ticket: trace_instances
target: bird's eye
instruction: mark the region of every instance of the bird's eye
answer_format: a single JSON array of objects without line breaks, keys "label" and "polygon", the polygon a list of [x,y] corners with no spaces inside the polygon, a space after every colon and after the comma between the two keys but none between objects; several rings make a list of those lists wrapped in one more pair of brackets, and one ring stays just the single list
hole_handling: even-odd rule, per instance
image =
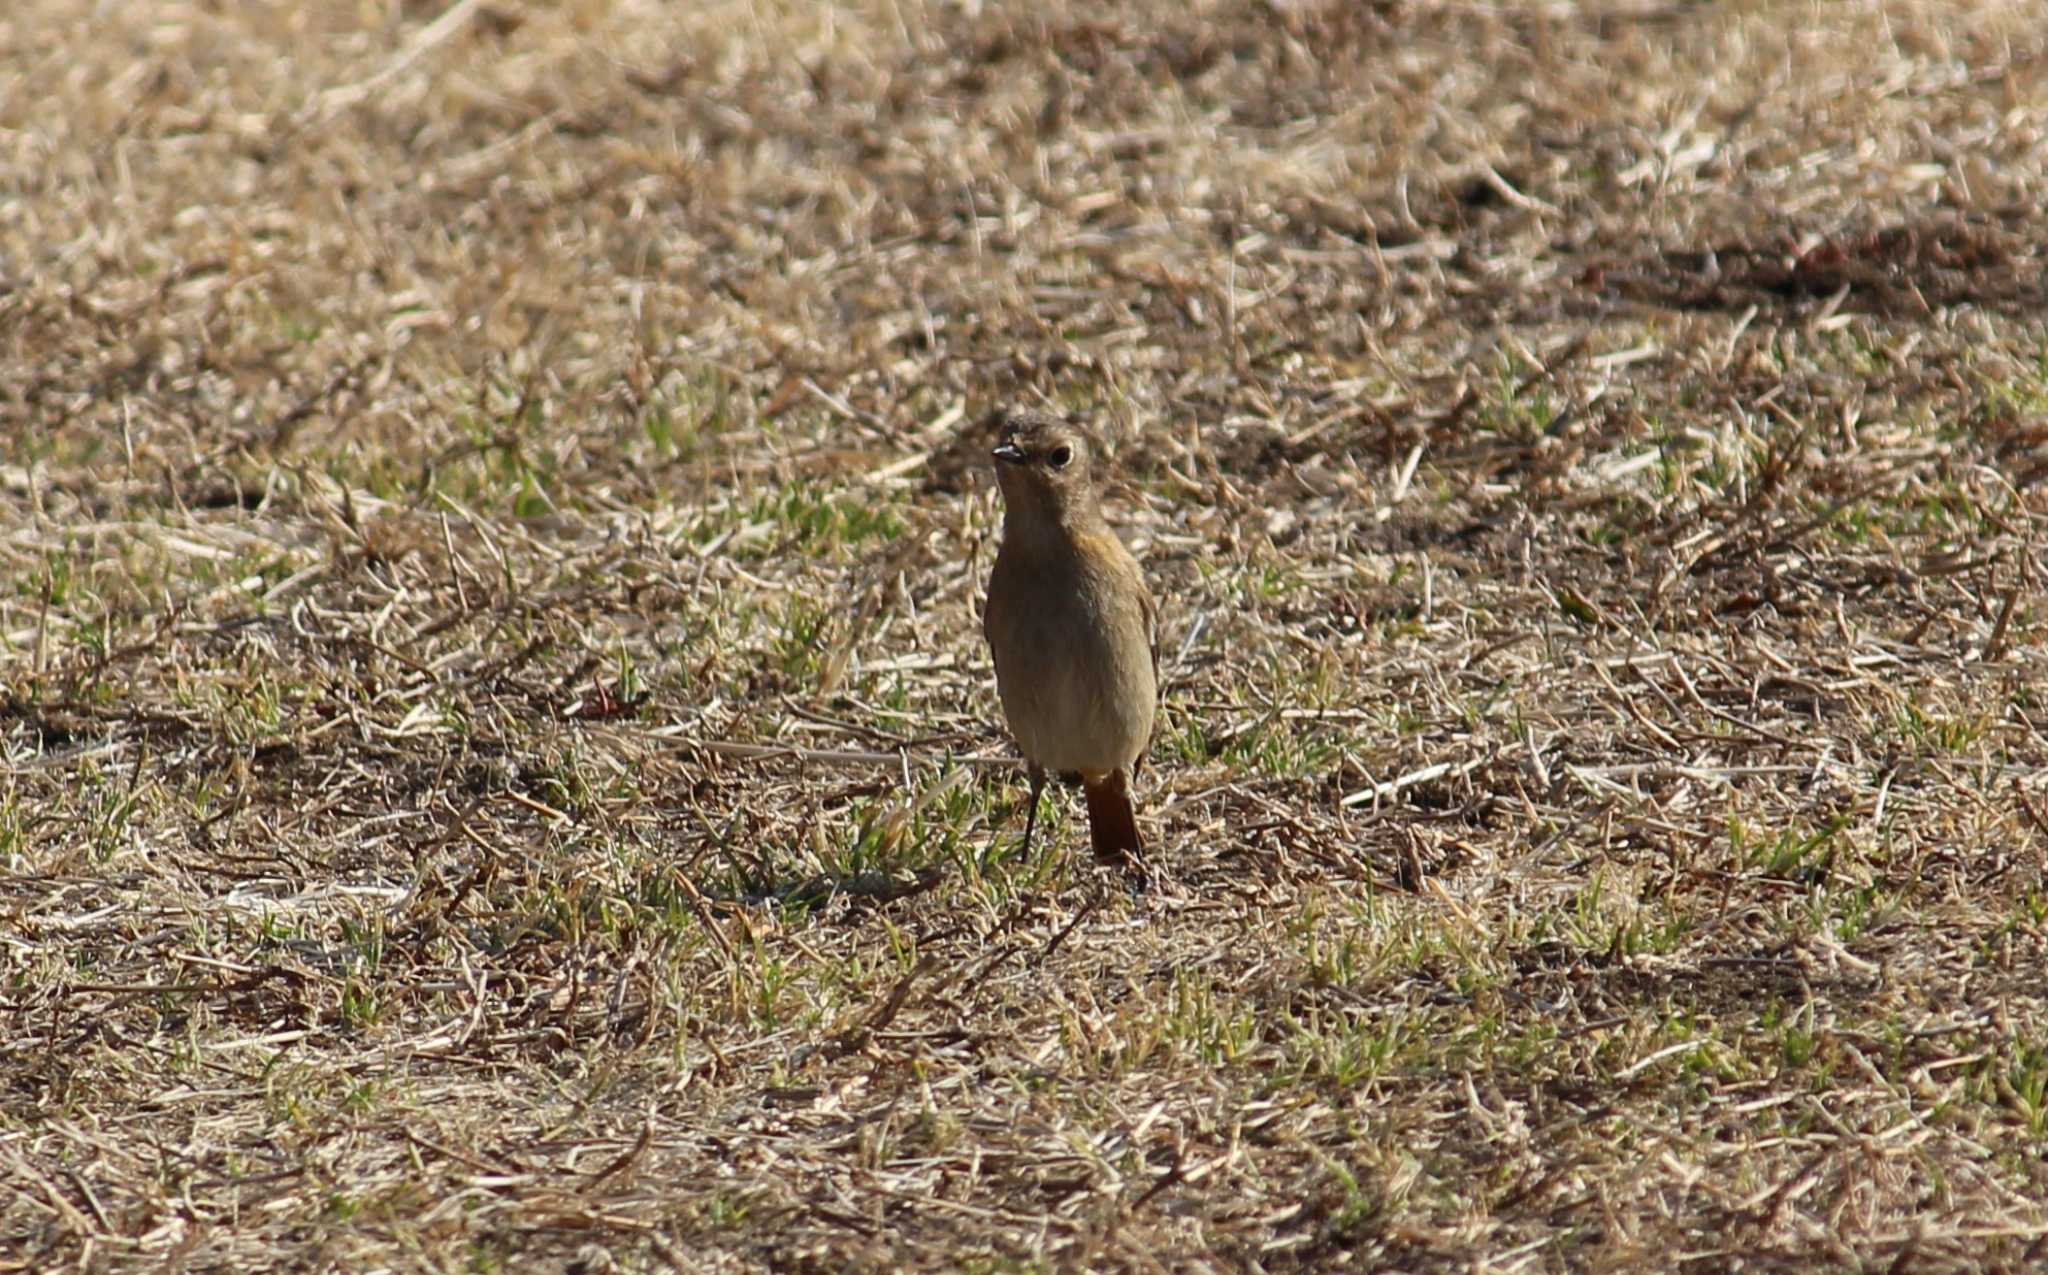
[{"label": "bird's eye", "polygon": [[1060,445],[1052,450],[1048,455],[1048,462],[1053,469],[1064,469],[1072,460],[1073,456],[1072,449],[1065,445]]}]

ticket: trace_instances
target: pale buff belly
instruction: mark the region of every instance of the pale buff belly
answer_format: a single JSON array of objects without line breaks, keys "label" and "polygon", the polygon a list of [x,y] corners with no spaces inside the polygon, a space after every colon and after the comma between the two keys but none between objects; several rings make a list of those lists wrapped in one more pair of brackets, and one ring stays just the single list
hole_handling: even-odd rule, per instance
[{"label": "pale buff belly", "polygon": [[1061,622],[1057,612],[1024,621],[1023,655],[996,662],[998,689],[1008,723],[1025,758],[1052,771],[1100,775],[1127,765],[1140,755],[1150,738],[1157,697],[1147,641],[1108,642],[1084,633],[1086,627]]}]

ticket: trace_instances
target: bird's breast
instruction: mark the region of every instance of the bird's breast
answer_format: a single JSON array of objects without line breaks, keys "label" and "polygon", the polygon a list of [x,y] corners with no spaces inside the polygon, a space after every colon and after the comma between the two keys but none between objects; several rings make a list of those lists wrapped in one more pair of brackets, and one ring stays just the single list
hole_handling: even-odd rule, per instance
[{"label": "bird's breast", "polygon": [[1005,716],[1026,757],[1044,767],[1099,775],[1129,764],[1142,752],[1150,736],[1157,699],[1143,582],[1132,559],[1111,536],[1074,535],[1071,553],[1032,553],[1005,542],[992,572],[984,623],[994,660]]}]

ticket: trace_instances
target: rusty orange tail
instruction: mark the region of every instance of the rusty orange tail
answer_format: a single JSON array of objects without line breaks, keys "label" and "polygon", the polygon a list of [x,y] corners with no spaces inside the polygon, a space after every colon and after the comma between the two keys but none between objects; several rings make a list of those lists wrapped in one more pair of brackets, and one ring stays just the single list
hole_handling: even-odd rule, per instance
[{"label": "rusty orange tail", "polygon": [[1120,769],[1098,779],[1084,779],[1083,785],[1089,821],[1092,847],[1098,859],[1111,862],[1121,861],[1142,851],[1142,844],[1124,771]]}]

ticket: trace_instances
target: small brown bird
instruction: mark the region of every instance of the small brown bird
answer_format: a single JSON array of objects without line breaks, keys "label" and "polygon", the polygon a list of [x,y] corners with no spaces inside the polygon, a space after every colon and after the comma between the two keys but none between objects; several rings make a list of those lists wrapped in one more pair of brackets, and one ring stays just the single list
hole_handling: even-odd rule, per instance
[{"label": "small brown bird", "polygon": [[1007,414],[993,458],[1005,506],[1003,539],[990,577],[982,627],[991,648],[1004,715],[1028,763],[1031,787],[1024,846],[1028,852],[1047,772],[1077,773],[1084,787],[1093,849],[1101,860],[1121,860],[1143,849],[1129,791],[1152,735],[1158,702],[1155,607],[1138,565],[1103,519],[1095,482],[1102,449],[1087,431],[1038,412]]}]

